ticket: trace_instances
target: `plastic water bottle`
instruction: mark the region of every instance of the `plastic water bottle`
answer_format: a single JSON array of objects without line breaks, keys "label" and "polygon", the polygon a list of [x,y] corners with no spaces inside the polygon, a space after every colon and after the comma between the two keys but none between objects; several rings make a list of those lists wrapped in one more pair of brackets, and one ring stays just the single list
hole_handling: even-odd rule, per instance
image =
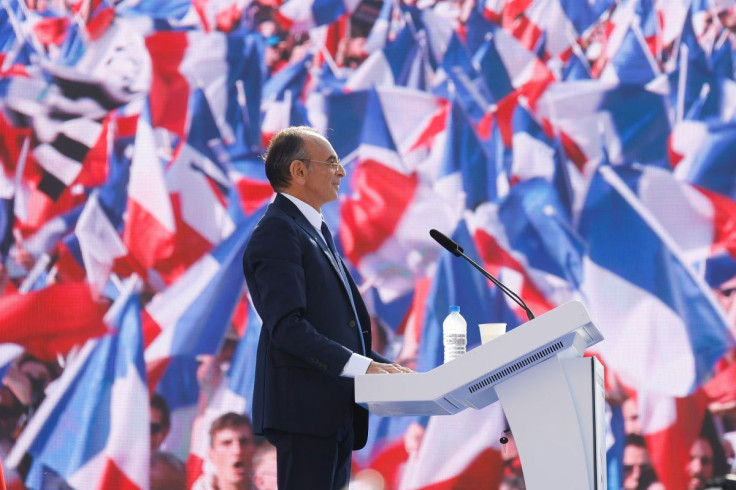
[{"label": "plastic water bottle", "polygon": [[460,313],[460,306],[450,306],[448,315],[443,322],[444,364],[466,353],[467,333],[467,323]]}]

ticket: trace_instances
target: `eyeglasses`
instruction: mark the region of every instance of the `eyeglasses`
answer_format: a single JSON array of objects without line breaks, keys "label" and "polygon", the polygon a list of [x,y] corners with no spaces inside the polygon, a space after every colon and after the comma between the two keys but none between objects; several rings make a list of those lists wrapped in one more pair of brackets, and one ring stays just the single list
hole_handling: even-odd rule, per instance
[{"label": "eyeglasses", "polygon": [[330,166],[332,171],[335,172],[341,167],[344,169],[344,167],[343,163],[339,160],[333,162],[331,161],[322,161],[311,159],[305,158],[303,158],[299,160],[306,161],[320,163]]}]

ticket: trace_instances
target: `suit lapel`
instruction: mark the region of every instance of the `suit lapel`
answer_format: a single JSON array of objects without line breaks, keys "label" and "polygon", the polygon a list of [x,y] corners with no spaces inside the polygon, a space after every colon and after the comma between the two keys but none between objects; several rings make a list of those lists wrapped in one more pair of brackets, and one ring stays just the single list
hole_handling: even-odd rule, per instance
[{"label": "suit lapel", "polygon": [[349,286],[346,282],[347,279],[343,279],[343,274],[340,269],[340,265],[337,262],[338,258],[334,256],[326,244],[324,239],[319,231],[315,229],[297,207],[287,198],[278,193],[273,203],[294,219],[297,224],[315,241],[322,252],[331,265],[334,271],[338,276],[346,289],[347,294],[352,294],[348,291]]}]

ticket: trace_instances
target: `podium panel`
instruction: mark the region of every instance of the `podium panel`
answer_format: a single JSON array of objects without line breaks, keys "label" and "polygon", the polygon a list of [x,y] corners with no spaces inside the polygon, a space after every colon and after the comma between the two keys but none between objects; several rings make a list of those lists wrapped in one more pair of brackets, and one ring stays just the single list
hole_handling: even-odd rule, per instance
[{"label": "podium panel", "polygon": [[534,319],[487,343],[474,348],[461,357],[423,373],[357,376],[355,380],[355,401],[380,416],[409,415],[450,415],[468,408],[478,409],[500,400],[514,437],[529,490],[540,490],[552,488],[579,489],[606,489],[603,367],[595,358],[582,358],[585,349],[603,340],[603,336],[589,317],[581,302],[571,301]]}]

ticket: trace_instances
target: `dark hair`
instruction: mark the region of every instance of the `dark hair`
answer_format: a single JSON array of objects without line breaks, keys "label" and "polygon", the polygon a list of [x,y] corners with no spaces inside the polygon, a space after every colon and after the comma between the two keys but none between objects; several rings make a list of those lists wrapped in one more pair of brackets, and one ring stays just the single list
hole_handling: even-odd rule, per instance
[{"label": "dark hair", "polygon": [[151,397],[150,406],[157,409],[161,412],[162,417],[161,424],[166,428],[170,428],[170,410],[168,404],[164,398],[160,394],[156,393]]},{"label": "dark hair", "polygon": [[638,447],[647,448],[644,437],[638,434],[627,434],[625,437],[625,446],[633,445]]},{"label": "dark hair", "polygon": [[265,160],[265,167],[266,175],[272,187],[275,191],[279,191],[287,187],[291,181],[290,172],[290,165],[293,160],[307,158],[304,146],[304,138],[308,135],[319,135],[319,132],[313,128],[306,126],[293,126],[285,129],[276,134],[270,141]]},{"label": "dark hair", "polygon": [[209,434],[210,436],[210,445],[212,445],[216,434],[222,430],[228,428],[234,428],[246,426],[252,429],[252,423],[248,416],[232,412],[228,412],[215,419],[210,426]]}]

